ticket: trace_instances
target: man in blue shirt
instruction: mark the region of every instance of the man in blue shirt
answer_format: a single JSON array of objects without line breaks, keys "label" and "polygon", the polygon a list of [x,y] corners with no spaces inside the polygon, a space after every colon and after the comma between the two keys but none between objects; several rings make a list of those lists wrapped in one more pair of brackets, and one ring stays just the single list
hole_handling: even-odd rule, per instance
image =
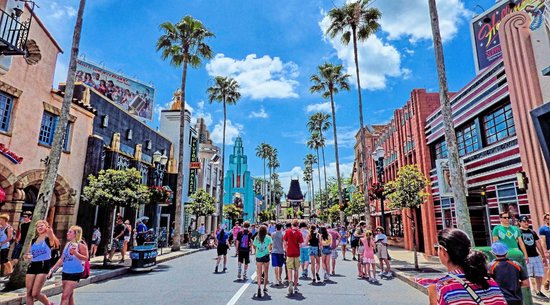
[{"label": "man in blue shirt", "polygon": [[[544,213],[544,221],[545,225],[541,226],[539,230],[539,235],[544,238],[545,243],[543,244],[545,248],[545,258],[549,258],[550,246],[550,214],[546,213],[545,215]],[[546,290],[550,290],[550,268],[547,268],[546,273],[546,280],[544,284],[545,291]]]},{"label": "man in blue shirt", "polygon": [[146,225],[148,219],[147,218],[143,218],[139,223],[138,221],[137,230],[136,242],[138,246],[143,244],[145,241],[145,236],[148,229]]}]

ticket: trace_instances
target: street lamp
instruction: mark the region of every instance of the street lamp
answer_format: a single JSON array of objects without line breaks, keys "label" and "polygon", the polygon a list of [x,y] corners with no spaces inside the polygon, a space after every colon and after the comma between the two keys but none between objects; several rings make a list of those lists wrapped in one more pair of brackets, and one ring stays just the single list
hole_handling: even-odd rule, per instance
[{"label": "street lamp", "polygon": [[155,168],[154,172],[153,173],[155,186],[162,186],[163,179],[166,163],[167,165],[168,158],[166,155],[162,154],[158,151],[156,151],[153,155],[153,164]]},{"label": "street lamp", "polygon": [[[383,162],[385,153],[384,149],[380,146],[378,146],[372,156],[374,160],[376,165],[377,175],[377,179],[381,189],[382,189],[383,185],[383,181],[382,179],[384,166]],[[384,203],[385,197],[383,192],[382,191],[380,195],[381,207],[381,225],[386,231],[385,222],[384,207]]]}]

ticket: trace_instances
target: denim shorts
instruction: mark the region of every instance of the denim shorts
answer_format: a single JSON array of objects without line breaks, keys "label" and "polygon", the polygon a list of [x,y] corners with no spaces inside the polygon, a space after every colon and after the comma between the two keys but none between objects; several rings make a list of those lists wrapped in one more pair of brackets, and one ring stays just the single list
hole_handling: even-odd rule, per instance
[{"label": "denim shorts", "polygon": [[272,263],[272,267],[282,267],[285,261],[284,254],[280,253],[272,253],[271,256]]},{"label": "denim shorts", "polygon": [[303,263],[308,263],[310,262],[310,258],[309,256],[310,254],[309,247],[307,246],[300,248],[300,262]]},{"label": "denim shorts", "polygon": [[325,255],[331,255],[332,253],[332,248],[331,250],[330,246],[323,246],[322,250],[322,254]]},{"label": "denim shorts", "polygon": [[312,256],[319,257],[320,255],[319,248],[317,247],[309,247],[309,255]]}]

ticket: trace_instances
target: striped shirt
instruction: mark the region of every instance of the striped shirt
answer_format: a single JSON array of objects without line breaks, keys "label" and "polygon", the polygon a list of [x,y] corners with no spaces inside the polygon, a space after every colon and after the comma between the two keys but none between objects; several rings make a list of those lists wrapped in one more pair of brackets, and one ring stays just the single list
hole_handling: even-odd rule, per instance
[{"label": "striped shirt", "polygon": [[[436,281],[436,290],[438,298],[438,305],[477,305],[473,298],[459,282],[448,275]],[[485,305],[505,305],[507,304],[501,291],[497,283],[491,279],[488,280],[489,288],[485,290],[479,285],[469,282],[461,270],[456,270],[451,272],[460,278],[470,286],[483,301]]]}]

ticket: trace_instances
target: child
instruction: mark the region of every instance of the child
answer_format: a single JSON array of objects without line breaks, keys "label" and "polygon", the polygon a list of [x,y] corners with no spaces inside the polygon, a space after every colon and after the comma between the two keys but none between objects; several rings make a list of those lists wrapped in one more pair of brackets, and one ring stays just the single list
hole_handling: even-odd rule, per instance
[{"label": "child", "polygon": [[489,265],[489,273],[499,285],[505,299],[509,305],[523,305],[521,287],[529,287],[528,275],[526,269],[522,266],[514,261],[510,261],[507,257],[508,250],[505,244],[496,241],[491,247],[493,254],[497,257]]},{"label": "child", "polygon": [[[376,278],[376,263],[374,255],[374,250],[375,244],[373,240],[372,233],[370,230],[366,231],[365,237],[361,238],[361,241],[363,245],[362,260],[363,265],[366,269],[363,274],[366,275],[368,281],[372,283],[378,283],[378,280]],[[372,269],[372,278],[371,275],[371,267]]]}]

